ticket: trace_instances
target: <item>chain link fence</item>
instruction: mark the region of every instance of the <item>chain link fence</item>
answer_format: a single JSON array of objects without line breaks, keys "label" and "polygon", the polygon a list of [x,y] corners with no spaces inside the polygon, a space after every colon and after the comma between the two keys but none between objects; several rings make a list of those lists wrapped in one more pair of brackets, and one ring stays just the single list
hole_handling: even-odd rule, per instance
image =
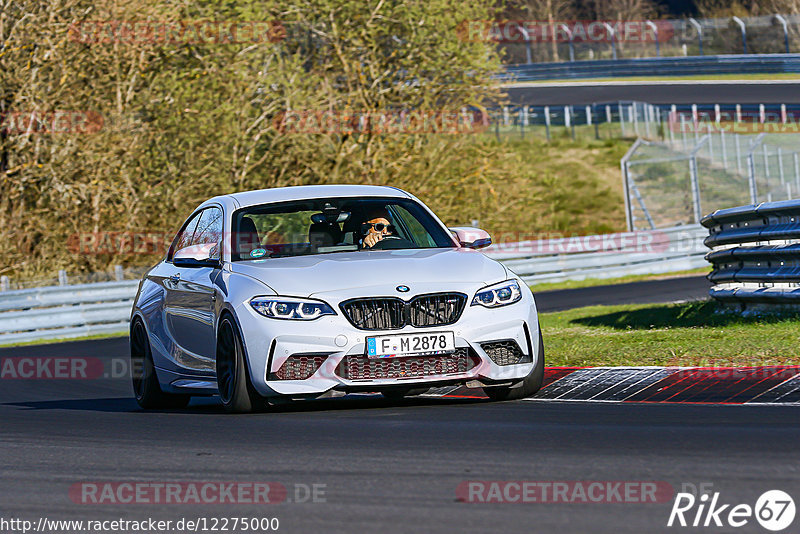
[{"label": "chain link fence", "polygon": [[[800,198],[800,133],[795,122],[790,121],[788,113],[784,110],[784,122],[724,122],[722,113],[717,109],[715,115],[705,116],[694,110],[694,114],[668,113],[666,122],[656,125],[662,135],[654,137],[641,136],[621,161],[628,225],[631,230],[671,227],[676,225],[698,223],[704,214],[726,207]],[[745,124],[750,132],[732,133],[735,124]],[[761,119],[766,118],[762,108]]]}]

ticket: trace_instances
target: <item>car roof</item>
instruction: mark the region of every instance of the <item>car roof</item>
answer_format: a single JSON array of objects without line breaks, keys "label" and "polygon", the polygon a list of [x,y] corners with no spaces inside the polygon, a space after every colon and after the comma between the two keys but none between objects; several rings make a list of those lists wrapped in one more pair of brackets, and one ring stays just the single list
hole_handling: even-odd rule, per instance
[{"label": "car roof", "polygon": [[266,189],[242,192],[225,195],[224,198],[233,200],[240,207],[244,207],[268,203],[320,198],[353,197],[386,197],[413,198],[409,194],[395,187],[364,185],[307,185]]}]

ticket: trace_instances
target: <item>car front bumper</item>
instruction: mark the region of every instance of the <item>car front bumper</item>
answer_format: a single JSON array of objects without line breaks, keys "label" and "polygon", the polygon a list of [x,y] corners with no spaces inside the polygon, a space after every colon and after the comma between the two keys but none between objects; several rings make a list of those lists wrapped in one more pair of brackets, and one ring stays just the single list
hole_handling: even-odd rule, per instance
[{"label": "car front bumper", "polygon": [[[491,309],[467,304],[459,320],[452,325],[421,328],[407,326],[399,330],[366,331],[355,328],[337,308],[338,315],[325,317],[309,322],[271,319],[258,314],[246,302],[235,308],[249,364],[250,377],[254,387],[260,394],[267,397],[282,396],[297,397],[320,396],[329,392],[368,391],[406,387],[411,388],[476,381],[488,385],[512,384],[518,382],[530,373],[542,355],[538,354],[539,325],[533,295],[528,291],[523,291],[523,300],[507,306]],[[391,378],[384,377],[354,379],[341,372],[340,364],[347,356],[364,357],[367,337],[410,333],[443,332],[454,332],[456,350],[465,349],[472,365],[467,370],[435,374],[408,372],[403,374],[395,372]],[[275,375],[289,358],[298,355],[323,358],[322,363],[310,377],[302,380],[281,380]],[[513,340],[526,357],[521,359],[527,363],[499,365],[484,351],[483,343]],[[384,358],[388,365],[393,358]]]}]

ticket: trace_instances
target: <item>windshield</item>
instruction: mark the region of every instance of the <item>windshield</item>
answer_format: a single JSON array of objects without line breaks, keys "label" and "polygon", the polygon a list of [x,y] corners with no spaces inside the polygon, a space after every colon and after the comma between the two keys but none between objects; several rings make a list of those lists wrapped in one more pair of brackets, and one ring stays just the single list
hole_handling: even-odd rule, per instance
[{"label": "windshield", "polygon": [[234,213],[233,226],[232,260],[235,261],[364,250],[443,248],[456,246],[450,236],[425,209],[411,199],[393,198],[327,198],[268,204],[244,208]]}]

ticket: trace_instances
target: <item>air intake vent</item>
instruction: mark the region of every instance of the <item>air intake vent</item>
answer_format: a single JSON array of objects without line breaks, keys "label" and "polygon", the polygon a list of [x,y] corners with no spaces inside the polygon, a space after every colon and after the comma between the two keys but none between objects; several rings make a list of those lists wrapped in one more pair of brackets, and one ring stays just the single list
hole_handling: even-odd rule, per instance
[{"label": "air intake vent", "polygon": [[362,298],[346,301],[340,306],[345,316],[354,327],[364,330],[389,330],[400,329],[407,325],[418,327],[443,326],[457,322],[464,309],[467,299],[466,295],[459,293],[438,293],[418,296],[407,302],[395,297],[371,298]]}]

